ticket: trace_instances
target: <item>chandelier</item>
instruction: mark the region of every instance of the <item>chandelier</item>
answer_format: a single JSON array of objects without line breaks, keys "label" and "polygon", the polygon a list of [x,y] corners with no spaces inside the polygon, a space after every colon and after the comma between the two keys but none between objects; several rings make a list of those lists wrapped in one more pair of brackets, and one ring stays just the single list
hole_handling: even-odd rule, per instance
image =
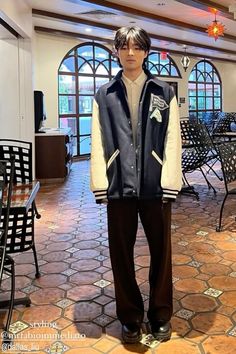
[{"label": "chandelier", "polygon": [[215,41],[217,40],[219,36],[223,36],[224,34],[225,29],[225,25],[224,25],[220,22],[216,20],[216,16],[217,10],[214,10],[215,18],[215,20],[209,25],[208,26],[206,31],[210,37],[214,37]]}]

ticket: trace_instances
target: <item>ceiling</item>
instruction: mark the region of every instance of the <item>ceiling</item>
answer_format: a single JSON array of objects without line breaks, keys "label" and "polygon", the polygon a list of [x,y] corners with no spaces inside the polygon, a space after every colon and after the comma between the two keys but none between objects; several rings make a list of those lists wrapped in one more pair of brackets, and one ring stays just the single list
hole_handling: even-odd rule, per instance
[{"label": "ceiling", "polygon": [[[186,50],[189,56],[204,57],[227,61],[236,62],[236,0],[215,0],[211,1],[191,0],[118,0],[120,1],[111,0],[107,1],[101,0],[26,0],[32,8],[34,29],[38,32],[42,32],[62,36],[68,36],[84,40],[92,39],[96,41],[100,40],[104,43],[111,43],[114,36],[114,31],[122,26],[129,26],[136,25],[142,27],[149,33],[152,40],[152,47],[158,50],[164,50],[171,54],[179,54],[184,52],[184,46],[186,46]],[[214,9],[218,10],[216,17],[218,21],[225,25],[225,34],[216,41],[206,33],[207,26],[215,19]]]}]

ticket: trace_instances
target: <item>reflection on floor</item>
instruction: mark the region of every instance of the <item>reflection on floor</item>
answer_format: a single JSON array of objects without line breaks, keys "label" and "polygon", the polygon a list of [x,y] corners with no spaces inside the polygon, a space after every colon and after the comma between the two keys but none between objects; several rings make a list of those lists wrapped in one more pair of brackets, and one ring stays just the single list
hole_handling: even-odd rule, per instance
[{"label": "reflection on floor", "polygon": [[[216,197],[207,187],[202,177],[196,173],[190,178],[200,195],[200,202],[191,196],[180,196],[173,206],[172,236],[173,248],[174,315],[172,319],[173,334],[171,340],[165,343],[150,342],[151,347],[144,344],[124,345],[121,340],[120,325],[116,318],[113,283],[107,239],[106,207],[96,205],[93,196],[89,190],[89,161],[74,163],[70,176],[64,184],[42,186],[36,202],[43,218],[36,220],[36,243],[40,266],[41,278],[35,279],[32,252],[15,255],[17,277],[16,284],[18,297],[29,293],[32,303],[30,308],[19,307],[15,308],[11,327],[14,339],[14,345],[7,353],[43,353],[90,354],[103,353],[120,354],[124,353],[193,354],[214,353],[227,354],[236,352],[236,226],[234,218],[236,211],[236,201],[231,197],[227,200],[223,220],[224,230],[218,234],[215,229],[224,192],[223,183],[213,176],[209,177],[217,190]],[[140,225],[135,250],[135,259],[138,281],[146,306],[148,302],[148,273],[149,255],[147,243],[143,231]],[[9,279],[4,279],[3,286],[5,290],[9,289]],[[148,334],[148,324],[144,321],[143,328],[144,334]],[[1,315],[1,328],[5,315],[4,311]]]}]

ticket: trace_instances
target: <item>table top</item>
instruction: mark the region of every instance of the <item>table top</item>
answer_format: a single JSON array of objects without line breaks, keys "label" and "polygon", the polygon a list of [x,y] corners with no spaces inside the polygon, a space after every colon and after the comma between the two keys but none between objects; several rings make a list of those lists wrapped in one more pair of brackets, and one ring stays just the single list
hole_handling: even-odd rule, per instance
[{"label": "table top", "polygon": [[[13,185],[12,195],[11,202],[11,209],[17,209],[20,211],[24,212],[28,212],[29,209],[36,196],[40,186],[40,184],[38,181],[34,181],[30,183],[18,184]],[[6,200],[6,195],[3,202],[3,210]]]}]

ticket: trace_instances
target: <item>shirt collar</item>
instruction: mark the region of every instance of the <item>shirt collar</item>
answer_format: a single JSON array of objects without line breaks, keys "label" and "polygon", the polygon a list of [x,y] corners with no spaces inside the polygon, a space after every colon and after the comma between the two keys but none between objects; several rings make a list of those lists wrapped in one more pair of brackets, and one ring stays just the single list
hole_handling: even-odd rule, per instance
[{"label": "shirt collar", "polygon": [[143,84],[146,80],[147,77],[145,73],[144,72],[143,70],[138,77],[133,81],[128,78],[123,74],[125,73],[122,73],[122,80],[123,80],[125,84],[134,84],[138,86],[144,85]]}]

